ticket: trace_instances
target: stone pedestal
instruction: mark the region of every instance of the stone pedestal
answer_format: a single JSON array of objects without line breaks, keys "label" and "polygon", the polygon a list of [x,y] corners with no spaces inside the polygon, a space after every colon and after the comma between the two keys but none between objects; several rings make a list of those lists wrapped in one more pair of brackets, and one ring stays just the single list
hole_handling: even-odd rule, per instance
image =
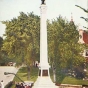
[{"label": "stone pedestal", "polygon": [[33,88],[59,88],[56,86],[55,85],[52,81],[50,77],[49,70],[50,67],[48,61],[48,56],[47,41],[47,26],[46,21],[47,19],[46,18],[47,16],[46,15],[47,7],[45,3],[43,4],[41,4],[40,9],[41,16],[40,17],[40,59],[39,72],[38,77],[35,83],[34,84]]},{"label": "stone pedestal", "polygon": [[51,80],[49,76],[45,77],[38,77],[35,83],[34,84],[33,88],[58,88],[60,87],[56,86],[55,85]]}]

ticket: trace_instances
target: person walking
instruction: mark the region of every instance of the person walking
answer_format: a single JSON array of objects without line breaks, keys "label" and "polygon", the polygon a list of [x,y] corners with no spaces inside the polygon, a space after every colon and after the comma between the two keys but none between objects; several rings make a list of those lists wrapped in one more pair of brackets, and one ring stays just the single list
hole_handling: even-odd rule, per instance
[{"label": "person walking", "polygon": [[18,82],[16,85],[16,88],[20,88],[20,84]]},{"label": "person walking", "polygon": [[20,88],[25,88],[23,84],[24,83],[21,83]]},{"label": "person walking", "polygon": [[3,79],[0,84],[1,84],[1,88],[4,88],[4,84]]}]

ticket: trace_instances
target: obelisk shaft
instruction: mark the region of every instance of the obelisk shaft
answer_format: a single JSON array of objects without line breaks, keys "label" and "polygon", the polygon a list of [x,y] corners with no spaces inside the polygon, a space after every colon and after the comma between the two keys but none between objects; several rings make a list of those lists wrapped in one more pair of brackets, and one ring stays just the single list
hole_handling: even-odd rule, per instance
[{"label": "obelisk shaft", "polygon": [[40,7],[41,12],[40,10],[41,14],[40,19],[40,62],[39,71],[39,75],[35,83],[34,84],[33,88],[57,88],[50,78],[49,69],[50,65],[49,67],[48,60],[48,54],[47,39],[47,25],[46,21],[47,23],[46,19],[47,21],[46,16],[47,7],[45,3],[45,0],[41,0],[42,2],[41,6]]},{"label": "obelisk shaft", "polygon": [[41,16],[40,21],[40,65],[44,67],[47,65],[48,65],[48,54],[47,41],[47,29],[46,16],[47,6],[45,5],[41,5],[40,10],[41,14],[40,18]]}]

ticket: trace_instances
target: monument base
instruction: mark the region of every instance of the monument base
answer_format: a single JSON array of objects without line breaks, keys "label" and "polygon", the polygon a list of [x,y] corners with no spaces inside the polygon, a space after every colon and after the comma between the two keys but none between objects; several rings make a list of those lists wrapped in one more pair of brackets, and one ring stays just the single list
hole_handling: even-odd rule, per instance
[{"label": "monument base", "polygon": [[53,83],[50,77],[50,75],[49,70],[50,66],[48,62],[44,63],[43,63],[39,65],[39,70],[38,77],[35,83],[34,84],[33,88],[60,88],[54,84],[56,83]]},{"label": "monument base", "polygon": [[35,83],[34,84],[33,88],[60,88],[54,84],[49,76],[45,76],[45,77],[38,76],[38,77]]}]

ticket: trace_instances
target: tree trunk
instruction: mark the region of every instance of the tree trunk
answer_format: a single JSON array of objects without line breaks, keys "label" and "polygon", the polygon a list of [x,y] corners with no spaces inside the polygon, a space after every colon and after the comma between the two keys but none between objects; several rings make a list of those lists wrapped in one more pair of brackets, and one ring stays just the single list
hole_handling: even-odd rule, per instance
[{"label": "tree trunk", "polygon": [[56,81],[56,72],[54,67],[53,69],[53,77],[55,83]]},{"label": "tree trunk", "polygon": [[28,73],[27,71],[28,75],[27,79],[29,80],[30,78],[30,66],[27,66]]}]

